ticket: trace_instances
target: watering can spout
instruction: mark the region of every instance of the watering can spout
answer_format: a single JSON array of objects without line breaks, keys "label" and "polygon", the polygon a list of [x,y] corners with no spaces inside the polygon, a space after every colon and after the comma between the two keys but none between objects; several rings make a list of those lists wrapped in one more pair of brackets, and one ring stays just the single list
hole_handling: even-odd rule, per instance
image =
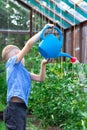
[{"label": "watering can spout", "polygon": [[70,54],[62,52],[61,51],[58,55],[58,57],[67,57],[71,59],[72,57]]}]

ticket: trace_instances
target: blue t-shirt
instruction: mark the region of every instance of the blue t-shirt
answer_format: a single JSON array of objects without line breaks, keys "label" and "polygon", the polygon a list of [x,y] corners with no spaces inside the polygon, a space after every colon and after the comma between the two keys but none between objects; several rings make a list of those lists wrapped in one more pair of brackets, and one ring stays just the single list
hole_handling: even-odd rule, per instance
[{"label": "blue t-shirt", "polygon": [[6,71],[7,75],[6,73],[7,88],[7,102],[9,102],[12,97],[15,96],[20,98],[24,101],[27,106],[28,104],[28,98],[30,93],[31,85],[30,73],[25,69],[21,62],[16,63],[16,61],[17,57],[15,56],[11,58],[7,61],[6,66]]}]

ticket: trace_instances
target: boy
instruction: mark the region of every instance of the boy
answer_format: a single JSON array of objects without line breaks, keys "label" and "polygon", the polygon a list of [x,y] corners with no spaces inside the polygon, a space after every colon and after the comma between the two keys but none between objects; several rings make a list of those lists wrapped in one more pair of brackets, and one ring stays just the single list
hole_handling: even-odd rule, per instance
[{"label": "boy", "polygon": [[41,69],[39,74],[38,75],[28,72],[24,67],[24,57],[25,55],[30,49],[35,42],[41,38],[39,37],[43,34],[42,33],[47,26],[49,27],[53,27],[53,24],[47,24],[41,31],[36,34],[31,38],[29,39],[21,51],[17,46],[13,45],[8,45],[3,49],[2,54],[2,58],[5,62],[6,60],[6,72],[7,90],[7,106],[5,110],[4,111],[3,117],[6,124],[6,129],[9,130],[25,130],[26,128],[26,110],[28,103],[28,98],[30,93],[31,85],[31,80],[40,81],[38,82],[44,81],[45,77],[46,64],[49,62],[52,62],[52,58],[51,60],[42,60],[41,65]]}]

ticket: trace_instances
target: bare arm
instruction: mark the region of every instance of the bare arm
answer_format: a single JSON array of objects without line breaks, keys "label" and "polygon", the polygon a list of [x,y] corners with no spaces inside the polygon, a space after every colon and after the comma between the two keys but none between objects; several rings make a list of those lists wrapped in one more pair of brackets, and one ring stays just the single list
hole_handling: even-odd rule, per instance
[{"label": "bare arm", "polygon": [[40,33],[42,32],[38,32],[38,33],[33,36],[33,37],[29,39],[21,51],[18,53],[17,58],[17,62],[21,61],[22,59],[29,50],[30,50],[34,43],[40,39]]},{"label": "bare arm", "polygon": [[51,63],[55,60],[53,59],[48,60],[44,59],[41,63],[41,67],[39,75],[32,73],[30,75],[32,80],[39,81],[40,82],[44,81],[46,73],[46,65],[47,63]]},{"label": "bare arm", "polygon": [[22,59],[25,55],[31,48],[35,42],[39,40],[42,33],[43,29],[47,27],[47,26],[51,27],[55,26],[52,24],[46,24],[48,25],[44,25],[46,26],[39,32],[29,39],[22,50],[18,53],[17,58],[17,62],[21,61]]}]

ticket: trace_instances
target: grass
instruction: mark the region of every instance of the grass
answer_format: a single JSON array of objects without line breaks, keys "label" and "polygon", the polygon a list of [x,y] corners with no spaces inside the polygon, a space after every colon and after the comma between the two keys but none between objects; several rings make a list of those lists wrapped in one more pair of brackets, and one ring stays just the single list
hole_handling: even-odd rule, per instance
[{"label": "grass", "polygon": [[0,102],[0,111],[3,111],[5,107],[5,105]]},{"label": "grass", "polygon": [[30,122],[27,124],[26,130],[42,130],[42,129],[35,125]]},{"label": "grass", "polygon": [[5,125],[3,121],[0,121],[0,130],[6,130],[6,129]]},{"label": "grass", "polygon": [[32,117],[27,118],[27,121],[26,130],[44,130],[42,129],[41,128],[39,121],[37,121],[35,117],[31,116]]}]

